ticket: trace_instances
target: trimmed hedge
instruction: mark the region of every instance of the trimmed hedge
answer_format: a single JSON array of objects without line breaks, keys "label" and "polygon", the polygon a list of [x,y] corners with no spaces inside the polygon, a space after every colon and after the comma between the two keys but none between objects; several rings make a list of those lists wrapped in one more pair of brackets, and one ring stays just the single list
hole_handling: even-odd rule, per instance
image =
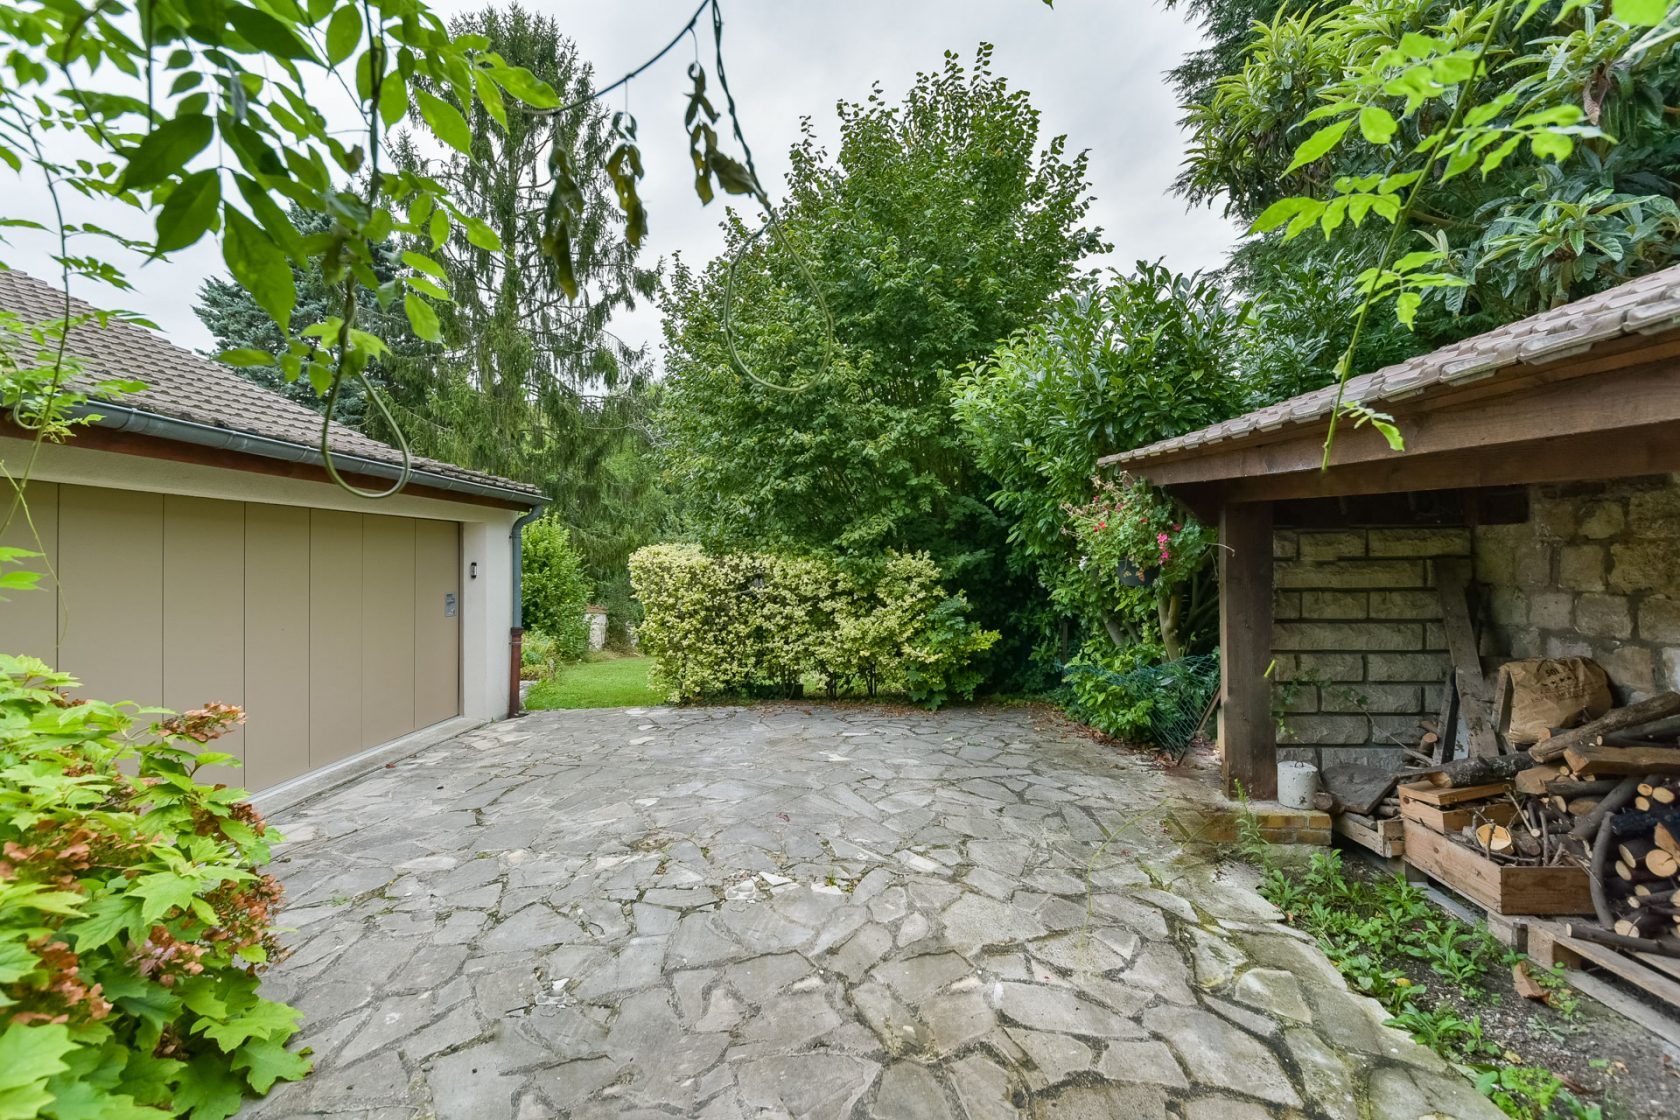
[{"label": "trimmed hedge", "polygon": [[888,554],[880,563],[855,570],[825,559],[745,553],[711,555],[692,545],[668,544],[641,548],[629,559],[632,583],[646,615],[637,632],[641,648],[655,660],[651,683],[678,702],[726,696],[799,696],[807,678],[816,677],[831,698],[849,690],[898,693],[931,707],[972,696],[983,676],[974,661],[1000,637],[969,620],[966,598],[944,592],[937,567],[926,554]]}]

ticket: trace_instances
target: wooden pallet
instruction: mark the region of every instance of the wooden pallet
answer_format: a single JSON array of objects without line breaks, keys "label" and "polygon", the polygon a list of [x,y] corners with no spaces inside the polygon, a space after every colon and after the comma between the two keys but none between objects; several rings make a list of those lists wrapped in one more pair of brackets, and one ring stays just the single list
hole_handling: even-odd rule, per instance
[{"label": "wooden pallet", "polygon": [[1599,968],[1614,975],[1675,1009],[1680,1009],[1680,960],[1649,954],[1627,953],[1612,947],[1569,937],[1562,922],[1532,922],[1528,929],[1527,955],[1543,967],[1561,966],[1572,969]]},{"label": "wooden pallet", "polygon": [[1397,818],[1375,818],[1345,812],[1333,817],[1333,831],[1386,859],[1400,858],[1405,854],[1403,821]]}]

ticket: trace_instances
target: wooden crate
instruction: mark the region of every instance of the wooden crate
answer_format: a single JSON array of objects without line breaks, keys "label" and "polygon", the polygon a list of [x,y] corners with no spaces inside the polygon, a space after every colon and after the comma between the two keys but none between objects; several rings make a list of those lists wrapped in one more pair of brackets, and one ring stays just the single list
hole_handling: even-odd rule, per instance
[{"label": "wooden crate", "polygon": [[1507,787],[1500,785],[1470,787],[1458,790],[1437,788],[1426,782],[1399,786],[1400,809],[1404,819],[1418,822],[1439,833],[1456,833],[1480,819],[1500,824],[1507,824],[1516,816],[1516,807],[1508,800],[1490,801],[1473,809],[1452,807],[1465,800],[1489,798],[1504,793]]},{"label": "wooden crate", "polygon": [[1403,822],[1399,819],[1373,818],[1351,813],[1342,813],[1333,818],[1333,831],[1385,858],[1398,858],[1404,855]]},{"label": "wooden crate", "polygon": [[1655,954],[1627,953],[1613,947],[1571,938],[1562,923],[1542,922],[1531,925],[1528,932],[1527,954],[1542,967],[1562,966],[1573,970],[1592,966],[1607,971],[1676,1009],[1680,1009],[1680,961]]},{"label": "wooden crate", "polygon": [[1588,874],[1577,867],[1524,867],[1499,864],[1415,820],[1407,819],[1404,826],[1405,860],[1446,886],[1498,914],[1568,915],[1593,913]]}]

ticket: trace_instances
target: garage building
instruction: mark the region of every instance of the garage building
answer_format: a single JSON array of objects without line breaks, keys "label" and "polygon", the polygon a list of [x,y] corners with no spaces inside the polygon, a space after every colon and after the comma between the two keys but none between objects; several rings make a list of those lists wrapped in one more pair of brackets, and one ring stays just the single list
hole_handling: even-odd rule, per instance
[{"label": "garage building", "polygon": [[[301,787],[477,723],[505,717],[510,711],[510,656],[517,656],[517,533],[545,501],[533,487],[435,461],[415,458],[410,482],[399,495],[377,501],[358,497],[333,484],[321,463],[319,415],[137,325],[88,321],[74,328],[67,345],[87,376],[138,379],[147,389],[88,409],[100,417],[66,443],[32,447],[28,432],[0,418],[0,460],[15,477],[34,456],[27,489],[29,519],[14,516],[0,543],[43,553],[55,576],[0,603],[0,652],[31,654],[83,680],[85,696],[184,710],[215,700],[244,707],[248,723],[216,746],[243,759],[243,769],[212,776],[256,790]],[[385,489],[400,472],[400,451],[335,424],[329,442],[340,475],[364,489]],[[20,272],[0,272],[0,309],[31,325],[63,316],[62,292]],[[73,318],[93,309],[73,302]]]}]

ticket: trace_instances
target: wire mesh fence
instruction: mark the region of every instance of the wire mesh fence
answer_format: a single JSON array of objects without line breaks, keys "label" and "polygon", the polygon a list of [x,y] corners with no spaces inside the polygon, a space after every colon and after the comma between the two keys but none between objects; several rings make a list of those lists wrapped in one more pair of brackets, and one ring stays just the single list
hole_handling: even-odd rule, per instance
[{"label": "wire mesh fence", "polygon": [[1091,678],[1122,694],[1133,704],[1146,704],[1151,741],[1160,749],[1176,757],[1184,753],[1205,721],[1220,686],[1219,658],[1216,652],[1185,657],[1120,673],[1093,664],[1077,662],[1066,666],[1064,679],[1070,681],[1077,677]]}]

